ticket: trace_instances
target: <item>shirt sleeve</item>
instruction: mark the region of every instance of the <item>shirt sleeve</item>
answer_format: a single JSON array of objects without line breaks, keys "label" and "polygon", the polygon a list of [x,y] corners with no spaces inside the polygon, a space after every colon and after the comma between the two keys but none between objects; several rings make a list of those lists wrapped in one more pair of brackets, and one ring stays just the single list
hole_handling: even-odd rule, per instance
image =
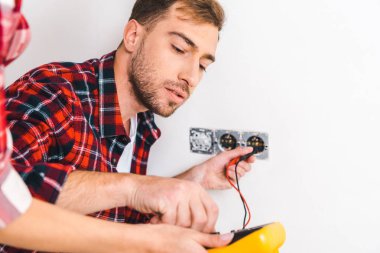
[{"label": "shirt sleeve", "polygon": [[26,79],[21,79],[7,89],[7,113],[8,125],[13,137],[13,151],[11,162],[13,166],[21,176],[25,182],[33,196],[37,198],[55,204],[64,183],[69,173],[75,169],[71,164],[63,164],[60,162],[66,155],[68,150],[71,150],[74,137],[70,135],[70,129],[72,121],[70,103],[65,95],[59,88],[59,85],[49,85],[38,83],[31,83]]}]

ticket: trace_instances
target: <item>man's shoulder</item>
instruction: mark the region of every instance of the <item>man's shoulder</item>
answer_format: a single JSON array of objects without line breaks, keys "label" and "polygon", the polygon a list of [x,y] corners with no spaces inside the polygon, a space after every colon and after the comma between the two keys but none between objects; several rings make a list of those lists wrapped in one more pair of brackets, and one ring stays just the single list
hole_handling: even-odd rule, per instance
[{"label": "man's shoulder", "polygon": [[63,93],[68,97],[72,96],[78,88],[80,90],[82,86],[97,86],[97,70],[99,63],[99,59],[91,59],[81,63],[71,62],[53,62],[41,65],[31,70],[19,78],[7,88],[7,96],[12,96],[11,94],[20,92],[21,91],[25,92],[29,91],[33,93],[39,93],[40,95],[44,93]]},{"label": "man's shoulder", "polygon": [[99,63],[99,59],[92,59],[81,63],[73,62],[53,62],[41,65],[31,70],[19,78],[18,81],[24,81],[31,80],[44,83],[48,82],[52,80],[57,81],[60,79],[64,79],[67,81],[75,81],[75,77],[76,78],[84,77],[84,75],[89,76],[96,76],[97,67]]},{"label": "man's shoulder", "polygon": [[100,69],[113,69],[114,51],[99,58],[94,58],[81,62],[53,62],[41,65],[29,71],[14,82],[11,86],[18,85],[29,85],[35,83],[39,83],[48,86],[69,86],[74,85],[81,89],[83,85],[93,85],[97,86],[98,81],[97,81]]},{"label": "man's shoulder", "polygon": [[7,101],[8,105],[27,103],[31,107],[35,107],[48,104],[52,104],[63,105],[68,108],[69,106],[81,107],[83,101],[96,101],[99,91],[99,70],[106,62],[108,66],[114,61],[112,57],[107,58],[103,57],[99,59],[91,59],[80,63],[72,62],[53,62],[39,66],[31,70],[19,78],[14,83],[7,87],[6,92]]}]

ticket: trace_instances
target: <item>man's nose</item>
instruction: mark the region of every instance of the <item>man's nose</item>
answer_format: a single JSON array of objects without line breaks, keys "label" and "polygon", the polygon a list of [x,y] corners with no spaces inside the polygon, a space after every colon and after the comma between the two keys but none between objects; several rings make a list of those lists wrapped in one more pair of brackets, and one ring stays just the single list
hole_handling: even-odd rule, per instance
[{"label": "man's nose", "polygon": [[197,85],[199,81],[199,77],[200,73],[199,68],[199,63],[193,62],[191,63],[185,64],[181,72],[180,71],[179,79],[185,81],[188,85],[190,89],[190,90],[194,89]]}]

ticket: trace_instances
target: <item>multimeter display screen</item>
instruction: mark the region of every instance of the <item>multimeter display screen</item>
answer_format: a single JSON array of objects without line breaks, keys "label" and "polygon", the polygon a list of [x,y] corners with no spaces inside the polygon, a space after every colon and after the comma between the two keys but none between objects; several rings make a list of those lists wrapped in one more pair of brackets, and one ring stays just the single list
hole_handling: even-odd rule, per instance
[{"label": "multimeter display screen", "polygon": [[234,231],[230,231],[235,234],[230,244],[232,244],[237,241],[254,232],[259,230],[265,226],[268,224],[264,225],[263,225],[247,229],[238,230]]}]

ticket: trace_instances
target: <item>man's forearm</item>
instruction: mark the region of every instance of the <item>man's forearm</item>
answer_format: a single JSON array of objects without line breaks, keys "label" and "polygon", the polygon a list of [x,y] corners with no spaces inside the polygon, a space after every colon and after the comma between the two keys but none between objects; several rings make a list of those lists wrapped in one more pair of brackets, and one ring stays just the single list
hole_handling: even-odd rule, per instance
[{"label": "man's forearm", "polygon": [[138,176],[132,174],[110,173],[83,171],[75,171],[70,174],[61,191],[55,204],[66,209],[84,214],[89,214],[95,212],[128,205],[133,197],[136,186],[136,179]]},{"label": "man's forearm", "polygon": [[205,190],[197,183],[177,179],[138,175],[127,173],[126,174],[77,171],[70,174],[57,200],[57,205],[69,210],[81,213],[86,214],[121,206],[127,206],[143,213],[155,214],[155,223],[162,223],[190,227],[196,230],[208,233],[215,231],[215,225],[218,214],[218,208],[216,204]]}]

